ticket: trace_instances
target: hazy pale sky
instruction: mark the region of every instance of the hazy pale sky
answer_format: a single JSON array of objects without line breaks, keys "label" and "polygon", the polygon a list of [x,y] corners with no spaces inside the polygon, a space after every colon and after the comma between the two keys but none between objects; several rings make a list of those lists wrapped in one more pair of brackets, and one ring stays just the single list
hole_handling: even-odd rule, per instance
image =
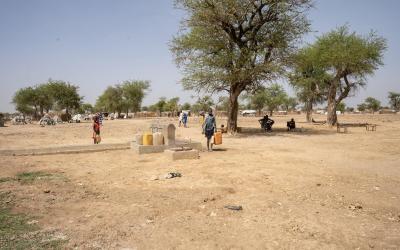
[{"label": "hazy pale sky", "polygon": [[[150,80],[152,90],[144,101],[145,105],[153,103],[161,96],[169,97],[180,96],[181,102],[192,101],[191,93],[183,91],[179,84],[180,74],[173,61],[168,45],[172,37],[178,30],[182,12],[173,8],[173,0],[5,0],[0,0],[0,111],[14,111],[11,98],[17,89],[45,82],[50,78],[67,81],[80,86],[80,94],[84,96],[84,101],[93,104],[106,87],[128,79]],[[376,97],[386,104],[388,91],[400,91],[399,73],[400,49],[400,14],[400,0],[316,0],[314,8],[309,14],[314,32],[305,36],[305,41],[312,42],[316,36],[346,23],[350,25],[352,30],[365,34],[371,30],[388,39],[389,48],[385,54],[384,65],[373,77],[369,78],[367,87],[359,91],[355,97],[348,99],[347,103],[352,106],[361,102],[368,96]]]}]

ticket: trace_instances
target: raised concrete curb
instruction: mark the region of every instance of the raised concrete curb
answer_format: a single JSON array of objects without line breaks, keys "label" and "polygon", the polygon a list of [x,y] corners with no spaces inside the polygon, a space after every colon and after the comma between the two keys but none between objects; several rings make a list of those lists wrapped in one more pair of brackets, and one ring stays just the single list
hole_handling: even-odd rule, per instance
[{"label": "raised concrete curb", "polygon": [[109,144],[85,145],[63,146],[57,146],[45,148],[34,148],[26,149],[4,150],[0,150],[0,156],[14,156],[35,155],[44,155],[61,154],[84,153],[97,152],[115,150],[123,150],[131,148],[129,143],[111,143]]},{"label": "raised concrete curb", "polygon": [[192,149],[192,150],[183,151],[165,150],[165,153],[173,160],[193,159],[199,159],[199,151],[197,150]]},{"label": "raised concrete curb", "polygon": [[176,141],[176,144],[171,146],[165,145],[156,145],[158,146],[152,145],[147,146],[145,145],[137,145],[135,141],[131,141],[133,142],[130,142],[130,148],[134,151],[139,154],[161,153],[171,148],[181,147],[194,149],[200,151],[202,150],[202,143],[198,142]]}]

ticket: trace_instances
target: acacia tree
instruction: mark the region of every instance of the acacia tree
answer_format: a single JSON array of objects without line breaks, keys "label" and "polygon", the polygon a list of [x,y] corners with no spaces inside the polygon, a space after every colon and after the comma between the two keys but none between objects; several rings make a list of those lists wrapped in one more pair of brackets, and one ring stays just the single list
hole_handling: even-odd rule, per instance
[{"label": "acacia tree", "polygon": [[31,87],[26,87],[28,88],[22,88],[20,89],[14,94],[12,102],[13,103],[15,104],[15,109],[24,115],[33,114],[36,120],[37,117],[38,111],[38,105],[36,101],[36,93],[35,89]]},{"label": "acacia tree", "polygon": [[358,111],[363,112],[364,112],[367,108],[365,103],[360,103],[362,104],[358,104],[357,107]]},{"label": "acacia tree", "polygon": [[295,110],[297,105],[298,105],[298,102],[297,98],[288,96],[284,101],[283,106],[286,111]]},{"label": "acacia tree", "polygon": [[343,26],[320,37],[314,45],[318,52],[318,64],[329,76],[325,83],[327,87],[327,124],[334,125],[337,121],[337,114],[336,116],[337,105],[360,87],[365,86],[367,77],[371,75],[383,64],[382,60],[384,52],[386,48],[386,40],[372,32],[368,36],[363,36],[349,31],[348,26]]},{"label": "acacia tree", "polygon": [[296,41],[309,29],[309,23],[304,14],[310,7],[311,0],[182,0],[176,0],[177,6],[188,12],[187,19],[182,22],[183,26],[182,32],[173,39],[171,49],[175,57],[177,65],[183,68],[183,76],[182,83],[185,89],[211,93],[223,91],[227,91],[229,95],[228,130],[232,132],[237,130],[238,98],[242,92],[253,92],[268,81],[274,79],[281,74],[287,58],[294,46]]},{"label": "acacia tree", "polygon": [[53,99],[55,105],[60,109],[65,109],[67,115],[69,115],[71,109],[79,109],[80,105],[83,98],[78,93],[79,87],[63,81],[59,80],[55,80],[49,79],[47,83],[43,85],[43,91],[46,95],[48,92]]},{"label": "acacia tree", "polygon": [[372,97],[367,97],[364,102],[366,106],[366,108],[370,110],[374,113],[379,110],[379,109],[381,106],[381,102],[378,100]]},{"label": "acacia tree", "polygon": [[150,87],[150,82],[148,81],[125,81],[119,86],[118,84],[117,88],[121,88],[122,90],[123,105],[126,111],[127,116],[129,112],[129,111],[134,112],[138,112],[141,108],[142,102],[147,92],[146,92]]},{"label": "acacia tree", "polygon": [[173,116],[175,116],[177,113],[179,109],[179,99],[181,98],[177,97],[175,97],[170,99],[166,102],[165,109],[166,110],[167,110],[171,112],[173,112]]},{"label": "acacia tree", "polygon": [[273,115],[273,111],[277,110],[277,108],[284,104],[288,97],[285,91],[281,85],[277,84],[272,84],[272,85],[266,88],[265,89],[266,102],[265,103],[269,111],[271,116]]},{"label": "acacia tree", "polygon": [[326,86],[325,81],[327,81],[329,76],[325,71],[319,64],[318,52],[316,48],[312,46],[308,46],[303,48],[293,57],[292,70],[289,75],[290,85],[293,87],[300,102],[304,103],[304,107],[306,112],[306,118],[307,122],[312,122],[312,117],[313,105],[324,102],[324,96],[326,93]]},{"label": "acacia tree", "polygon": [[97,111],[105,111],[116,112],[119,118],[121,113],[124,109],[123,95],[122,88],[118,85],[114,86],[110,86],[104,91],[102,95],[98,97],[97,101],[95,106]]},{"label": "acacia tree", "polygon": [[251,107],[257,110],[258,111],[258,115],[261,115],[261,112],[262,110],[265,106],[267,99],[266,93],[265,93],[264,89],[260,89],[259,91],[250,96],[250,101]]},{"label": "acacia tree", "polygon": [[400,93],[393,92],[389,92],[388,96],[389,100],[389,102],[392,108],[398,111],[399,109],[400,111]]}]

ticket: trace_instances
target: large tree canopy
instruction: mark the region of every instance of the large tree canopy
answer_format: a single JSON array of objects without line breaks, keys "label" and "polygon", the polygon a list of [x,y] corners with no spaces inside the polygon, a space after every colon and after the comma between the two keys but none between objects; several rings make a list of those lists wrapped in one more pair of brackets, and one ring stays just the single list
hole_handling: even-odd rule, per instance
[{"label": "large tree canopy", "polygon": [[366,36],[360,35],[349,31],[348,26],[343,26],[318,38],[315,46],[318,51],[318,62],[320,66],[329,76],[325,82],[327,85],[327,96],[328,110],[327,123],[333,126],[337,121],[336,110],[338,104],[359,88],[366,85],[367,77],[371,75],[382,65],[383,54],[386,48],[386,40],[372,32]]},{"label": "large tree canopy", "polygon": [[49,111],[51,109],[66,109],[67,114],[71,109],[76,109],[80,106],[82,98],[78,92],[78,87],[64,81],[56,80],[49,79],[48,82],[38,85],[21,89],[16,92],[13,99],[13,103],[16,105],[16,109],[22,113],[27,114],[33,114],[35,119],[39,117],[39,112],[42,117],[45,111]]},{"label": "large tree canopy", "polygon": [[56,106],[60,109],[65,109],[68,115],[71,109],[77,109],[80,107],[81,101],[84,97],[79,96],[78,91],[79,87],[63,81],[59,80],[54,80],[50,79],[46,85],[44,85],[45,91],[43,92],[48,92],[53,99]]},{"label": "large tree canopy", "polygon": [[[312,104],[322,101],[327,101],[328,106],[327,111],[328,112],[327,121],[328,125],[334,125],[337,121],[336,111],[339,104],[346,98],[357,90],[358,88],[366,85],[367,77],[373,74],[376,69],[382,64],[383,53],[386,48],[386,40],[372,32],[366,36],[360,35],[349,31],[348,26],[342,26],[318,38],[316,42],[299,51],[294,61],[294,69],[290,77],[290,82],[295,88],[298,95],[299,99],[306,103],[306,108],[310,115],[312,108]],[[308,114],[308,121],[311,117]]]},{"label": "large tree canopy", "polygon": [[176,0],[177,6],[188,12],[187,19],[183,21],[183,32],[173,39],[171,49],[176,59],[177,64],[183,68],[183,74],[182,85],[187,89],[212,93],[226,90],[229,94],[228,129],[233,132],[237,128],[238,98],[243,91],[252,92],[262,86],[266,81],[274,79],[283,72],[288,55],[295,46],[297,39],[308,30],[309,24],[304,14],[310,6],[311,0],[181,0]]}]

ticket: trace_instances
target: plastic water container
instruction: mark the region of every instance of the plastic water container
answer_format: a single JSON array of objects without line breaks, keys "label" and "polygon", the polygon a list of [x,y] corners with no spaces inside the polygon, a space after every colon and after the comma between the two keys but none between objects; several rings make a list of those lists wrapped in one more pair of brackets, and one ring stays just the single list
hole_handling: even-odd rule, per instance
[{"label": "plastic water container", "polygon": [[143,134],[141,133],[139,133],[135,135],[137,145],[143,145]]},{"label": "plastic water container", "polygon": [[143,136],[143,145],[150,146],[148,145],[153,145],[153,134],[148,132],[146,133],[144,133]]},{"label": "plastic water container", "polygon": [[163,142],[163,136],[161,132],[157,132],[153,133],[153,145],[161,145],[165,144]]},{"label": "plastic water container", "polygon": [[222,144],[222,132],[218,131],[219,132],[215,132],[214,135],[214,144],[217,145]]}]

